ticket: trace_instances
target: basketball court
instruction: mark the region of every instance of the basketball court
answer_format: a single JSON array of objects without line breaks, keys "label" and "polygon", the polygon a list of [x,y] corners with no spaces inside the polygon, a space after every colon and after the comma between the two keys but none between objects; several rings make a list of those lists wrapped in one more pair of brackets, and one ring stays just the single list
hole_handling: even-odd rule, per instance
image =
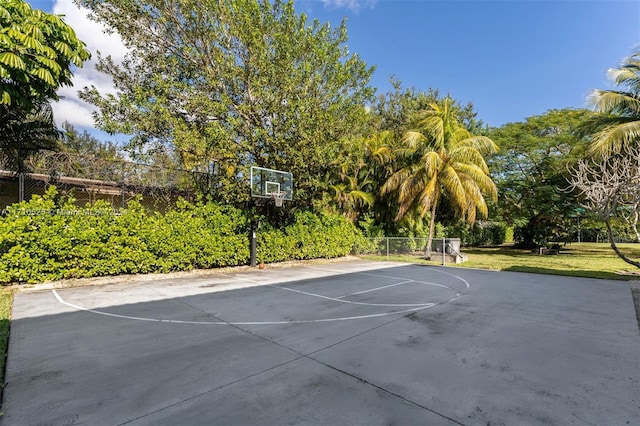
[{"label": "basketball court", "polygon": [[1,425],[78,424],[102,425],[323,424],[485,425],[490,424],[636,424],[640,416],[640,335],[628,282],[622,282],[365,261],[348,261],[280,268],[230,270],[226,273],[169,278],[155,277],[91,287],[51,289],[18,293],[15,299]]}]

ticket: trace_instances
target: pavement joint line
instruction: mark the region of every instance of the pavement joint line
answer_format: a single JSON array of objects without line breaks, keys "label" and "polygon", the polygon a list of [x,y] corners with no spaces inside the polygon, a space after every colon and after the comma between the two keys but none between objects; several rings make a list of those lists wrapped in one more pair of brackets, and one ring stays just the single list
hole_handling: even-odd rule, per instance
[{"label": "pavement joint line", "polygon": [[399,317],[369,329],[359,333],[355,335],[334,343],[324,348],[319,349],[309,353],[306,355],[313,355],[325,350],[341,344],[345,342],[353,339],[377,329],[391,324],[404,318],[408,318],[423,310],[427,310],[456,300],[466,295],[468,293],[463,293],[455,297],[444,301],[442,301],[437,303],[432,306],[411,312],[406,315]]},{"label": "pavement joint line", "polygon": [[381,386],[377,385],[362,378],[354,374],[348,372],[331,365],[318,360],[312,357],[307,357],[313,360],[324,366],[340,373],[346,375],[355,379],[363,383],[380,390],[386,393],[429,412],[448,420],[456,424],[462,426],[466,425],[448,416],[426,406],[417,402],[407,398],[395,392],[389,390]]},{"label": "pavement joint line", "polygon": [[[167,409],[184,403],[223,388],[243,381],[304,358],[311,360],[335,371],[353,378],[363,383],[448,420],[456,424],[464,426],[464,424],[419,403],[406,398],[401,395],[379,386],[353,374],[323,362],[312,356],[313,355],[370,332],[374,330],[398,321],[403,318],[416,313],[420,310],[425,310],[460,298],[463,294],[457,293],[455,297],[448,300],[421,306],[410,310],[410,314],[399,317],[378,325],[348,338],[310,353],[306,354],[282,344],[272,339],[241,327],[240,325],[252,325],[245,323],[232,323],[183,301],[178,302],[219,321],[211,324],[226,324],[242,332],[275,345],[290,352],[292,352],[298,356],[290,360],[244,377],[232,382],[225,384],[158,409],[120,424],[125,425]],[[79,307],[64,301],[56,290],[51,290],[60,303],[83,310],[126,319],[124,315],[111,314]],[[269,286],[294,291],[288,288],[271,285]],[[151,286],[149,289],[164,294]],[[137,318],[141,320],[152,321],[152,319]],[[159,322],[176,322],[171,320],[165,320]]]},{"label": "pavement joint line", "polygon": [[[295,358],[252,374],[245,377],[192,396],[181,401],[176,402],[142,415],[118,425],[122,426],[187,402],[226,387],[249,379],[304,358],[310,360],[356,380],[364,384],[375,388],[404,401],[451,421],[456,424],[463,426],[465,425],[451,418],[425,406],[402,396],[396,393],[374,384],[358,376],[323,362],[312,356],[313,355],[368,333],[375,330],[391,324],[407,316],[403,316],[383,323],[361,332],[335,343],[307,354],[282,344],[270,338],[257,333],[230,322],[226,322],[221,318],[211,314],[207,313],[209,315],[224,322],[240,331],[294,353],[299,356]],[[447,302],[449,301],[445,301],[423,309],[427,309]],[[197,310],[199,309],[183,301],[183,303]],[[458,296],[449,300],[455,300],[461,296]],[[414,315],[414,311],[409,315]]]},{"label": "pavement joint line", "polygon": [[[247,376],[216,387],[191,396],[182,400],[165,406],[118,424],[118,426],[123,426],[165,410],[174,407],[224,388],[241,382],[276,369],[306,357],[303,355],[282,363],[273,366],[255,373],[253,373]],[[241,329],[239,330],[246,331]]]}]

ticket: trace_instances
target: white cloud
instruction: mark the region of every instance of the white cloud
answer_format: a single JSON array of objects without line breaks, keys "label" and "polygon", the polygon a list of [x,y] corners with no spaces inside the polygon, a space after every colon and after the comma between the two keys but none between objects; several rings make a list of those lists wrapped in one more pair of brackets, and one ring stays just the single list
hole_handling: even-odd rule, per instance
[{"label": "white cloud", "polygon": [[347,8],[354,12],[358,12],[363,9],[369,8],[373,8],[377,2],[377,0],[321,0],[324,5],[325,9],[332,9]]},{"label": "white cloud", "polygon": [[63,87],[58,91],[58,95],[64,98],[52,105],[56,122],[60,126],[65,120],[73,125],[85,129],[89,129],[95,127],[91,114],[96,108],[81,100],[78,95],[78,91],[88,86],[95,86],[100,93],[114,93],[115,89],[109,76],[96,70],[97,56],[98,51],[104,56],[111,55],[116,64],[121,62],[127,50],[118,34],[106,34],[104,26],[89,19],[87,9],[77,7],[72,0],[54,0],[52,11],[55,14],[64,15],[64,21],[74,29],[78,38],[86,43],[88,49],[92,55],[92,59],[84,63],[82,68],[74,68],[73,86]]}]

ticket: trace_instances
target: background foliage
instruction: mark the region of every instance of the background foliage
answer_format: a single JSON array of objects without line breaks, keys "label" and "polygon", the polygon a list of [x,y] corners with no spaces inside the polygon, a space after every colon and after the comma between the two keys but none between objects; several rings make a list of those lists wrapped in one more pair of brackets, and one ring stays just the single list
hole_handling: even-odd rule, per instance
[{"label": "background foliage", "polygon": [[240,0],[233,1],[149,0],[134,2],[127,0],[76,0],[78,4],[90,9],[96,19],[119,33],[130,52],[120,65],[108,58],[100,58],[99,70],[111,76],[118,91],[117,95],[99,93],[95,87],[85,88],[80,96],[99,108],[95,121],[103,130],[134,135],[128,149],[136,156],[147,156],[159,152],[172,157],[179,167],[189,169],[215,167],[217,183],[211,194],[218,200],[239,205],[249,199],[243,177],[249,175],[249,166],[254,165],[291,172],[295,176],[297,207],[305,209],[322,196],[322,189],[328,185],[323,179],[332,161],[338,157],[344,143],[360,133],[367,124],[365,107],[374,93],[368,83],[373,69],[346,48],[347,35],[345,23],[336,28],[316,21],[308,22],[306,15],[297,13],[292,1]]},{"label": "background foliage", "polygon": [[[137,201],[131,201],[126,209],[115,211],[108,204],[99,202],[85,208],[76,208],[71,198],[56,204],[57,191],[52,186],[44,197],[35,196],[28,202],[16,204],[9,208],[6,217],[0,218],[0,282],[38,282],[60,279],[138,273],[163,272],[242,265],[249,263],[249,217],[242,210],[209,202],[189,203],[181,200],[174,209],[164,214],[146,211]],[[296,215],[292,223],[282,229],[277,229],[266,224],[259,234],[258,247],[258,261],[265,262],[345,256],[351,253],[358,244],[362,244],[363,237],[353,224],[341,216],[304,212]]]}]

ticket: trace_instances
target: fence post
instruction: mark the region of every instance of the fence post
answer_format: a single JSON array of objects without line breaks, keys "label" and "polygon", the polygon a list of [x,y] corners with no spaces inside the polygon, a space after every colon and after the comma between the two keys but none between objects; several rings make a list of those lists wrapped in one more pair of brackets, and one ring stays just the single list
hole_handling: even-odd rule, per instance
[{"label": "fence post", "polygon": [[121,178],[122,176],[121,183],[121,206],[123,210],[126,206],[126,203],[125,198],[126,200],[125,193],[125,164],[123,161],[121,164],[122,169]]},{"label": "fence post", "polygon": [[389,261],[389,238],[387,237],[385,238],[386,242],[386,253],[387,261]]},{"label": "fence post", "polygon": [[18,202],[20,202],[24,201],[24,173],[20,172],[19,174],[18,172]]}]

